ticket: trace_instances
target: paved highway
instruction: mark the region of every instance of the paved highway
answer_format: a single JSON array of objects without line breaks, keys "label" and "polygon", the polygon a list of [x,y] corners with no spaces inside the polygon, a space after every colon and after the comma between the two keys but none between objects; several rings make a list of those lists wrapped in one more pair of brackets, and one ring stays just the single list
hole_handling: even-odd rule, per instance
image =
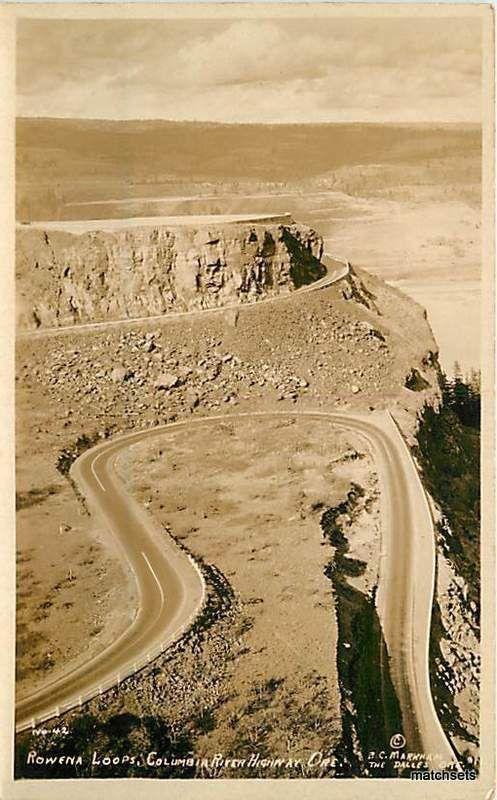
[{"label": "paved highway", "polygon": [[20,700],[16,708],[17,730],[30,727],[34,719],[40,721],[53,717],[116,684],[125,676],[132,674],[178,638],[202,606],[204,594],[204,584],[200,572],[184,552],[179,549],[171,538],[154,527],[150,516],[129,495],[113,469],[113,465],[120,450],[150,433],[130,434],[123,439],[107,442],[84,453],[73,465],[71,473],[76,483],[87,499],[89,506],[101,516],[108,531],[117,541],[137,584],[139,600],[138,611],[130,627],[110,646],[101,653],[80,666],[69,670],[34,693]]},{"label": "paved highway", "polygon": [[425,494],[409,451],[389,414],[377,412],[368,415],[318,412],[254,412],[244,414],[220,415],[179,422],[124,436],[101,444],[83,454],[73,465],[72,475],[94,509],[102,516],[109,530],[115,536],[134,575],[139,589],[139,611],[132,625],[114,644],[82,666],[69,671],[34,694],[21,700],[17,707],[17,731],[74,706],[130,674],[179,635],[201,606],[203,593],[202,580],[190,560],[165,536],[159,537],[148,515],[128,494],[113,468],[118,452],[136,442],[166,433],[173,428],[208,424],[217,420],[262,416],[298,416],[330,420],[330,424],[355,432],[367,441],[374,455],[382,491],[382,553],[377,600],[378,611],[389,656],[390,673],[400,704],[407,751],[430,754],[429,763],[434,768],[454,761],[454,755],[438,720],[430,690],[428,651],[435,570],[435,548],[433,527]]},{"label": "paved highway", "polygon": [[458,768],[457,760],[437,716],[431,692],[429,668],[429,646],[432,610],[435,582],[435,533],[426,495],[411,455],[390,414],[377,412],[366,417],[353,416],[353,422],[346,425],[361,434],[372,446],[381,487],[382,509],[382,532],[380,568],[376,603],[388,654],[388,666],[402,714],[403,731],[406,741],[405,751],[426,754],[431,769],[453,764]]}]

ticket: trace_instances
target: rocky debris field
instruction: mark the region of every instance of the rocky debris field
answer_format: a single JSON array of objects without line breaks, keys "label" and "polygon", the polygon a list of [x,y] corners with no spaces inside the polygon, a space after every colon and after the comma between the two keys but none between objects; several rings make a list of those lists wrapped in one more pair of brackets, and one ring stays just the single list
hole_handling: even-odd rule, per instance
[{"label": "rocky debris field", "polygon": [[313,229],[290,222],[286,225],[245,223],[233,225],[206,227],[135,226],[114,231],[98,231],[75,234],[64,231],[18,228],[16,240],[16,265],[18,324],[22,328],[53,327],[129,317],[145,317],[173,312],[217,307],[235,303],[248,303],[290,291],[324,276],[327,271],[320,261],[323,253],[323,240]]},{"label": "rocky debris field", "polygon": [[[437,393],[433,355],[435,346],[421,310],[407,299],[375,280],[354,274],[338,285],[307,294],[268,304],[243,309],[240,313],[208,314],[145,325],[139,324],[36,339],[36,347],[30,339],[19,339],[17,352],[19,401],[45,410],[45,414],[22,413],[21,436],[27,432],[32,440],[45,441],[48,432],[68,446],[77,437],[161,424],[192,413],[214,413],[256,403],[285,405],[306,402],[316,407],[349,404],[384,404],[387,397],[397,396],[399,401],[415,407]],[[414,364],[423,376],[422,390],[408,389],[406,385]],[[401,315],[411,314],[417,335],[403,325]]]}]

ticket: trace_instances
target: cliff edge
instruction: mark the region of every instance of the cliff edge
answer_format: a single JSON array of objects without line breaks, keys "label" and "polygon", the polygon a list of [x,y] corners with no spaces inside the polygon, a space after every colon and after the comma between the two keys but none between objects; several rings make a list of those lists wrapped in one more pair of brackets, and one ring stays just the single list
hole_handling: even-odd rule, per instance
[{"label": "cliff edge", "polygon": [[327,270],[321,262],[324,242],[315,231],[288,218],[284,223],[272,220],[185,226],[135,220],[107,229],[99,222],[99,230],[72,229],[61,222],[59,230],[53,225],[19,226],[17,232],[16,255],[18,326],[23,329],[64,326],[73,324],[149,316],[253,302],[283,293],[288,293],[325,275]]}]

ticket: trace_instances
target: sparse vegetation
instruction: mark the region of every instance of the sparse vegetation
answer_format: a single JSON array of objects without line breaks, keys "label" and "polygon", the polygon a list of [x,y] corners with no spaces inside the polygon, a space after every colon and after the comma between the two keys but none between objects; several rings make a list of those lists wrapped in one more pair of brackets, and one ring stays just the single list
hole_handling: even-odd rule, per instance
[{"label": "sparse vegetation", "polygon": [[56,485],[50,485],[43,488],[37,488],[31,489],[26,492],[16,492],[16,511],[26,508],[39,504],[43,502],[50,497],[55,495],[60,491],[60,487]]},{"label": "sparse vegetation", "polygon": [[405,386],[412,391],[423,391],[429,387],[429,383],[423,378],[417,369],[413,368],[409,373],[405,381]]},{"label": "sparse vegetation", "polygon": [[107,428],[101,433],[97,432],[90,434],[81,434],[73,444],[64,448],[59,454],[57,462],[57,468],[61,474],[67,476],[74,461],[84,452],[92,447],[96,444],[103,438],[107,438],[110,434],[111,430]]}]

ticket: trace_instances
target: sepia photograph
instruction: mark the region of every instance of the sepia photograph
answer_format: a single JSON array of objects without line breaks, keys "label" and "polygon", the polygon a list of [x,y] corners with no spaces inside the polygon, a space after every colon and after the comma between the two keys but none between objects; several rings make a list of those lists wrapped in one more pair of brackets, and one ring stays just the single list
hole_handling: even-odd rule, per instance
[{"label": "sepia photograph", "polygon": [[491,519],[492,466],[480,461],[482,440],[493,459],[493,266],[491,208],[493,128],[491,120],[492,9],[484,5],[248,4],[117,4],[11,7],[15,21],[15,335],[15,686],[11,797],[53,797],[58,780],[69,779],[90,798],[98,779],[145,779],[136,798],[154,778],[171,797],[201,797],[196,788],[227,778],[239,797],[272,797],[301,781],[334,797],[393,796],[421,783],[416,797],[485,797],[493,783],[493,531],[484,521],[482,496]]}]

